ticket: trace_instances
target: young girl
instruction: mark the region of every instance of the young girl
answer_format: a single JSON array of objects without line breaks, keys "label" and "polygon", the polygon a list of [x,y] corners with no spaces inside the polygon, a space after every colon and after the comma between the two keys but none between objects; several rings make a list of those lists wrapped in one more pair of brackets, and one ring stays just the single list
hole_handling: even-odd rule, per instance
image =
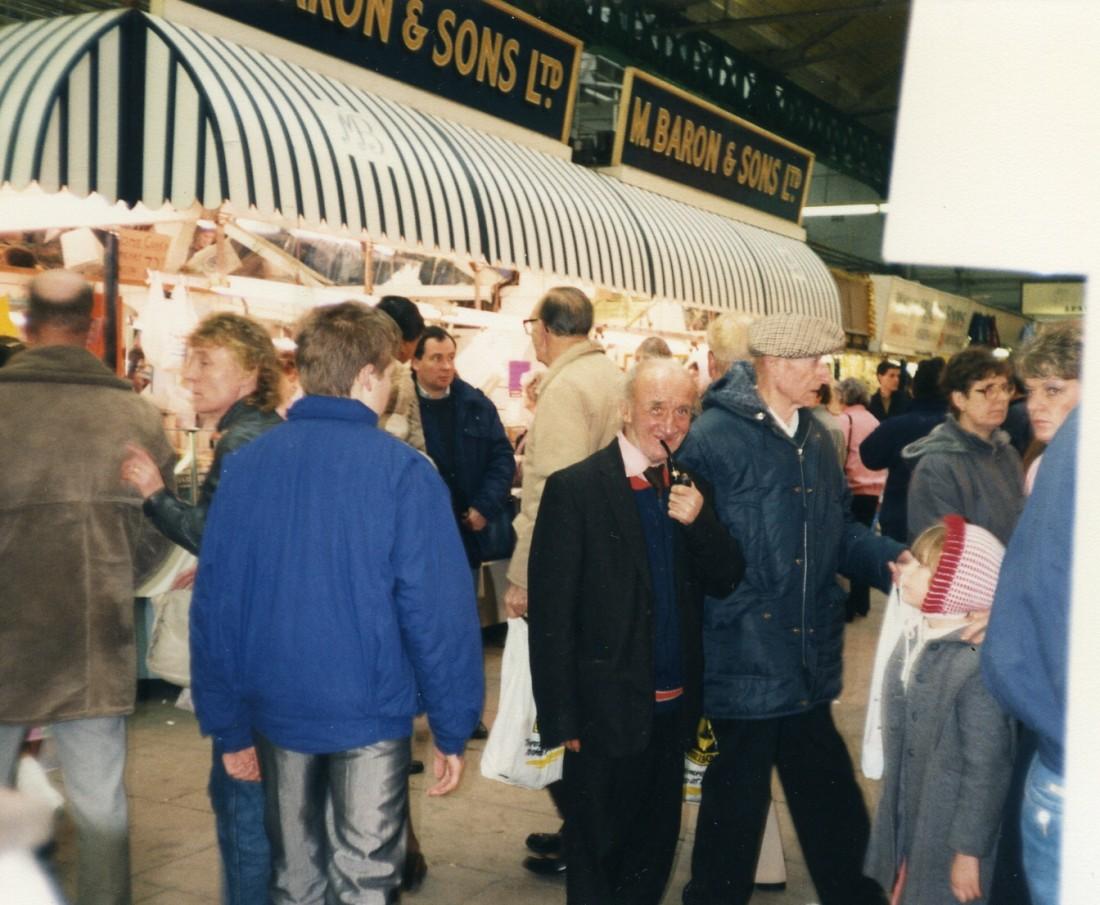
[{"label": "young girl", "polygon": [[1002,808],[1011,772],[1014,736],[1011,723],[986,690],[979,674],[979,650],[959,638],[969,612],[988,610],[992,604],[1004,548],[992,534],[955,516],[949,516],[917,537],[911,548],[914,560],[901,568],[900,597],[909,607],[906,628],[887,665],[883,702],[883,726],[886,769],[884,784],[865,863],[865,872],[892,892],[891,905],[952,905],[956,902],[984,902],[988,892]]}]

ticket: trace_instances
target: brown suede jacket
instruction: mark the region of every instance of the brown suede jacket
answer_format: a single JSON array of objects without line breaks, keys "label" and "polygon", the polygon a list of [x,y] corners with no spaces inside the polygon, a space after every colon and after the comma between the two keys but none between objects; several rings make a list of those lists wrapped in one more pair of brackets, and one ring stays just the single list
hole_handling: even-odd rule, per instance
[{"label": "brown suede jacket", "polygon": [[157,564],[170,545],[143,516],[140,495],[119,477],[127,440],[144,446],[158,463],[166,484],[173,487],[173,452],[162,430],[159,412],[85,349],[48,345],[19,352],[0,372],[0,722],[27,724],[128,713],[133,709],[136,662],[133,621],[135,581]]}]

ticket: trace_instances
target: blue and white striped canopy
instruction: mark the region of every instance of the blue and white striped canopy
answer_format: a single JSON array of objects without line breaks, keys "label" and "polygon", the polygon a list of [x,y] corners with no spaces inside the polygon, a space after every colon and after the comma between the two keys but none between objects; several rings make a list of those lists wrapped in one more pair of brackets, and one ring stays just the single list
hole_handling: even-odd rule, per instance
[{"label": "blue and white striped canopy", "polygon": [[840,321],[837,291],[829,271],[804,243],[675,201],[532,149],[411,108],[258,51],[138,11],[114,11],[23,23],[0,30],[0,183],[102,195],[157,209],[166,201],[183,210],[197,203],[212,210],[226,204],[239,213],[365,232],[374,239],[587,281],[606,288],[707,307],[762,314],[794,309]]}]

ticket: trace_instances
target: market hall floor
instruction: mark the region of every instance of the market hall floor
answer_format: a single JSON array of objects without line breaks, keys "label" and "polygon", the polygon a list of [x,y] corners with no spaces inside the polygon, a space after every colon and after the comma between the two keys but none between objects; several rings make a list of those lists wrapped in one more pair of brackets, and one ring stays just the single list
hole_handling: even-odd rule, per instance
[{"label": "market hall floor", "polygon": [[[213,820],[206,793],[210,744],[199,736],[193,716],[158,697],[140,704],[130,723],[128,781],[131,809],[131,838],[134,902],[138,905],[218,905],[219,867]],[[466,771],[461,787],[446,799],[429,799],[423,794],[430,780],[424,774],[410,780],[414,819],[430,868],[421,890],[402,898],[409,905],[565,905],[564,881],[533,876],[521,867],[527,833],[555,829],[558,824],[545,793],[524,791],[482,778],[478,766],[484,742],[470,743]],[[871,616],[847,627],[845,693],[834,706],[834,716],[857,765],[869,676],[877,637],[883,597],[874,591]],[[816,901],[778,784],[774,785],[787,865],[787,890],[780,892],[755,892],[751,905],[807,905]],[[697,806],[686,803],[676,865],[664,902],[668,905],[679,905],[681,890],[688,878]],[[58,829],[57,863],[67,893],[72,897],[75,859],[73,830],[66,818]],[[485,723],[490,724],[495,713],[502,648],[486,646],[487,707]],[[428,733],[422,720],[418,721],[413,755],[429,761]],[[877,784],[861,779],[870,808],[877,799]]]}]

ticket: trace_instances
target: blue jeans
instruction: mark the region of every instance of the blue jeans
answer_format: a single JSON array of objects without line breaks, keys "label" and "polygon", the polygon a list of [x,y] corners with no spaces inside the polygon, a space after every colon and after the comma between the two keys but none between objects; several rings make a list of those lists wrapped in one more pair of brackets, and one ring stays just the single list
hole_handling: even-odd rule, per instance
[{"label": "blue jeans", "polygon": [[1024,867],[1033,905],[1058,905],[1059,895],[1061,841],[1064,802],[1064,781],[1061,776],[1047,768],[1035,754],[1026,780],[1021,818],[1021,831]]},{"label": "blue jeans", "polygon": [[216,828],[223,869],[223,905],[268,905],[270,901],[271,863],[270,848],[264,825],[264,795],[262,783],[235,780],[226,773],[222,760],[222,751],[215,744],[208,791],[216,821]]}]

